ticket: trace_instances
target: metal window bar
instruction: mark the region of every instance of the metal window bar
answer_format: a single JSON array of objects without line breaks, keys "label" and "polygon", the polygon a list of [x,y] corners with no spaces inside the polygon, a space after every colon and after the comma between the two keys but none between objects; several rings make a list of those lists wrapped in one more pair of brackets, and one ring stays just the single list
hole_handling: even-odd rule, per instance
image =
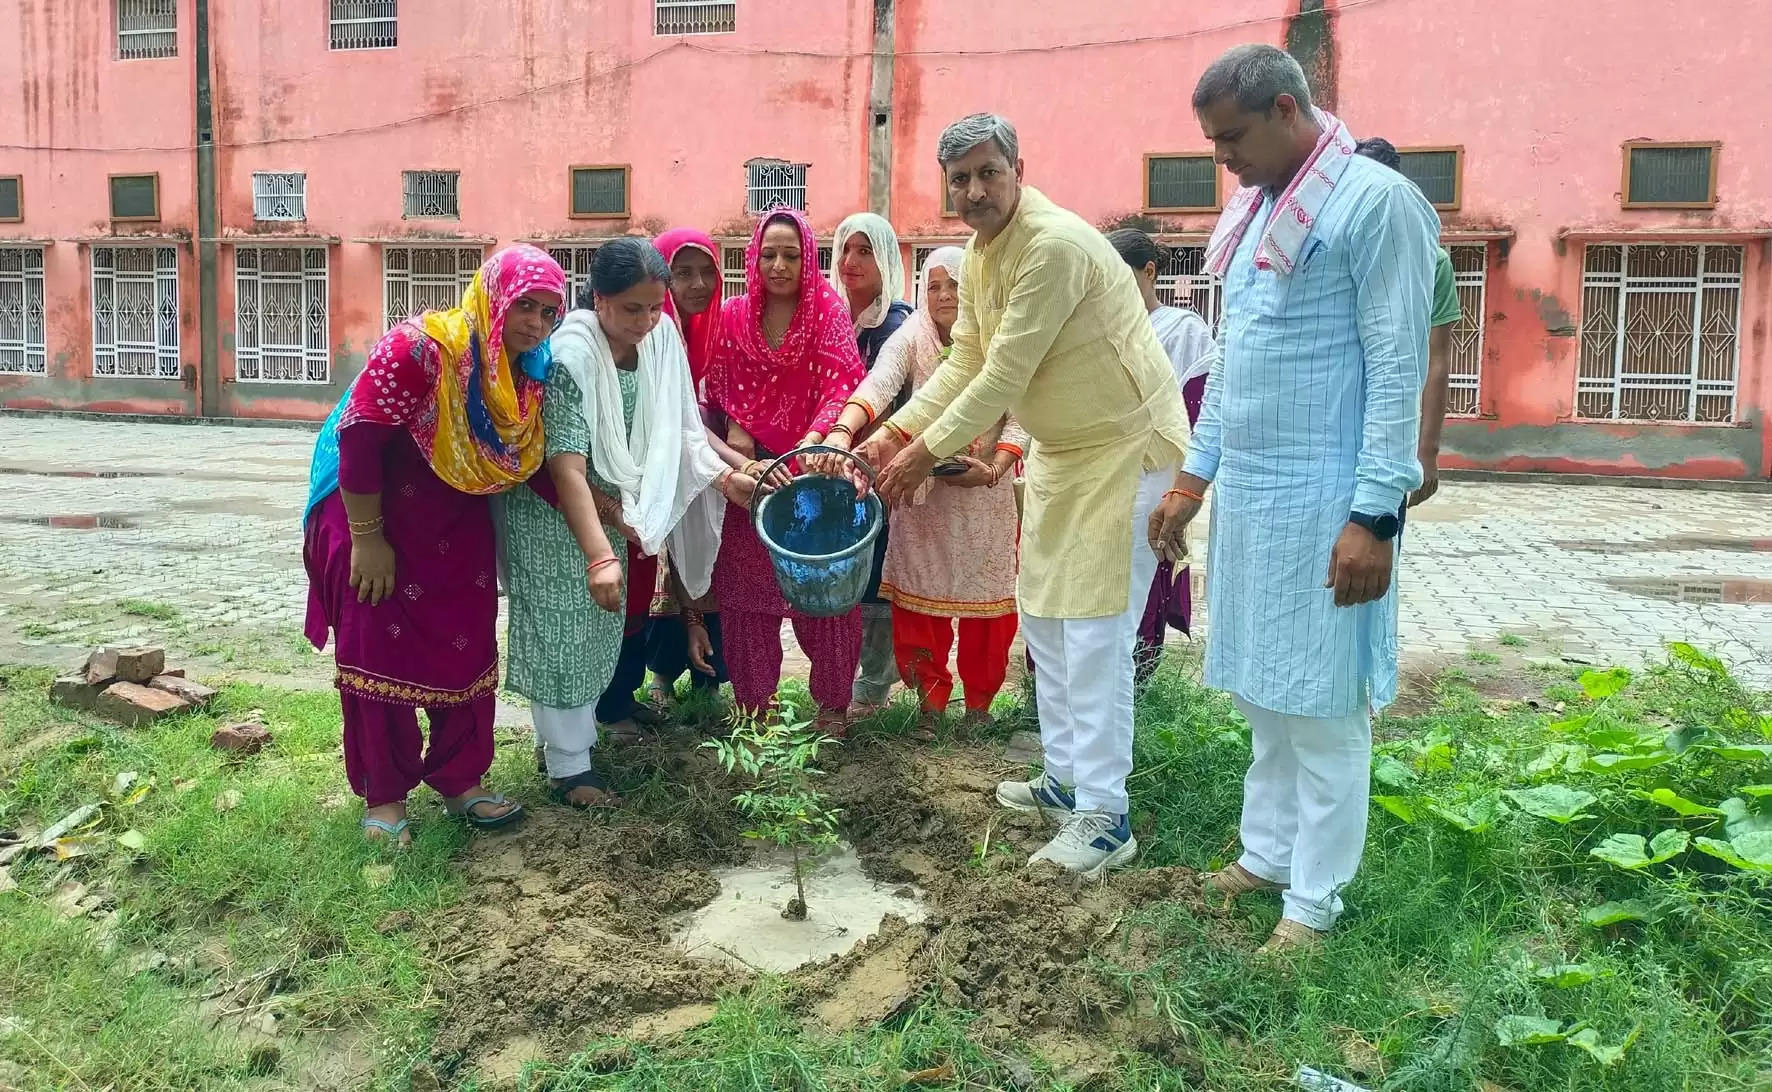
[{"label": "metal window bar", "polygon": [[1152,157],[1148,162],[1147,191],[1148,207],[1155,209],[1211,209],[1218,205],[1217,165],[1211,156]]},{"label": "metal window bar", "polygon": [[457,306],[483,260],[482,251],[477,247],[428,246],[389,246],[384,248],[384,329],[390,329],[403,320],[428,310],[446,310]]},{"label": "metal window bar", "polygon": [[1708,147],[1635,147],[1630,149],[1630,184],[1626,201],[1633,204],[1644,203],[1706,204],[1711,200],[1711,163],[1715,150]]},{"label": "metal window bar", "polygon": [[793,164],[772,160],[761,160],[747,163],[747,211],[753,215],[763,214],[775,208],[786,207],[807,212],[807,164]]},{"label": "metal window bar", "polygon": [[680,36],[735,33],[737,2],[708,2],[704,0],[654,0],[655,36]]},{"label": "metal window bar", "polygon": [[403,215],[407,218],[459,218],[459,171],[405,171],[403,175]]},{"label": "metal window bar", "polygon": [[1416,184],[1418,188],[1432,205],[1450,205],[1457,200],[1458,153],[1451,151],[1434,151],[1430,152],[1400,152],[1399,172]]},{"label": "metal window bar", "polygon": [[1737,245],[1600,244],[1587,247],[1584,255],[1583,308],[1576,411],[1578,417],[1622,420],[1732,422],[1739,365],[1739,317],[1743,248]]},{"label": "metal window bar", "polygon": [[1452,349],[1446,408],[1448,416],[1476,416],[1480,411],[1480,394],[1486,308],[1487,243],[1450,246],[1456,289],[1460,306],[1460,316],[1451,331]]},{"label": "metal window bar", "polygon": [[329,25],[329,49],[334,50],[350,50],[394,48],[398,43],[397,0],[330,0]]},{"label": "metal window bar", "polygon": [[145,59],[177,57],[177,0],[116,0],[118,59]]},{"label": "metal window bar", "polygon": [[326,248],[264,248],[242,247],[236,249],[236,380],[272,383],[324,383],[330,380],[330,355],[328,345],[327,258]]},{"label": "metal window bar", "polygon": [[588,290],[591,282],[592,265],[598,249],[597,245],[550,248],[548,252],[567,274],[568,294],[565,304],[566,309],[577,307],[581,292]]},{"label": "metal window bar", "polygon": [[722,247],[722,273],[723,299],[731,299],[745,295],[746,287],[746,245]]},{"label": "metal window bar", "polygon": [[254,172],[253,177],[254,201],[254,216],[256,221],[301,221],[305,219],[305,172]]},{"label": "metal window bar", "polygon": [[577,168],[571,171],[571,213],[576,216],[627,216],[628,182],[626,167],[607,168]]},{"label": "metal window bar", "polygon": [[43,251],[40,247],[0,247],[0,374],[46,375],[46,354]]},{"label": "metal window bar", "polygon": [[1193,310],[1205,320],[1216,334],[1221,315],[1222,297],[1222,283],[1219,278],[1205,272],[1204,245],[1170,245],[1168,260],[1160,266],[1154,288],[1159,299],[1164,304]]},{"label": "metal window bar", "polygon": [[92,256],[94,349],[93,374],[98,377],[126,377],[175,380],[180,379],[178,273],[176,249],[169,247],[93,247]]}]

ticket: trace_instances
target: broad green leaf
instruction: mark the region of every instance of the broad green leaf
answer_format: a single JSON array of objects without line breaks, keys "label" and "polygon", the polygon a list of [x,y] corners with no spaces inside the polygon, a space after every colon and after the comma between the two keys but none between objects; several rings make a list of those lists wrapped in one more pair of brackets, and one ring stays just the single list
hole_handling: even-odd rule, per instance
[{"label": "broad green leaf", "polygon": [[1653,802],[1669,809],[1680,815],[1689,817],[1702,816],[1719,816],[1723,814],[1720,810],[1693,801],[1667,788],[1658,788],[1647,794],[1647,798]]},{"label": "broad green leaf", "polygon": [[1372,796],[1372,801],[1406,823],[1414,823],[1418,817],[1411,798],[1407,797],[1388,795]]},{"label": "broad green leaf", "polygon": [[124,848],[136,852],[141,851],[145,845],[145,837],[139,830],[131,829],[117,835],[117,843]]},{"label": "broad green leaf", "polygon": [[1580,770],[1588,754],[1588,749],[1580,744],[1560,742],[1551,744],[1527,765],[1526,772],[1535,777],[1540,776],[1560,770],[1567,773],[1574,773]]},{"label": "broad green leaf", "polygon": [[1579,714],[1572,717],[1550,723],[1547,727],[1551,731],[1566,733],[1571,733],[1583,731],[1592,719],[1591,714]]},{"label": "broad green leaf", "polygon": [[1766,808],[1739,797],[1731,797],[1721,802],[1719,807],[1725,818],[1725,830],[1730,839],[1737,839],[1746,833],[1772,831],[1772,808]]},{"label": "broad green leaf", "polygon": [[1559,784],[1549,784],[1521,790],[1508,790],[1505,795],[1521,810],[1528,814],[1565,824],[1581,819],[1589,819],[1595,817],[1583,810],[1598,800],[1593,794]]},{"label": "broad green leaf", "polygon": [[1634,753],[1659,749],[1662,737],[1658,734],[1647,734],[1632,726],[1622,727],[1602,727],[1583,733],[1583,739],[1592,747],[1601,751],[1618,751]]},{"label": "broad green leaf", "polygon": [[1772,744],[1739,744],[1730,743],[1712,745],[1712,750],[1721,757],[1739,761],[1755,762],[1772,761]]},{"label": "broad green leaf", "polygon": [[1591,855],[1623,869],[1632,870],[1645,867],[1650,863],[1646,841],[1640,834],[1612,834],[1590,851]]},{"label": "broad green leaf", "polygon": [[1598,773],[1619,772],[1652,768],[1674,761],[1678,756],[1670,752],[1663,750],[1633,754],[1605,753],[1593,755],[1584,765],[1589,771]]},{"label": "broad green leaf", "polygon": [[1583,673],[1578,679],[1578,684],[1589,699],[1601,700],[1623,691],[1631,682],[1631,673],[1623,668],[1612,668],[1605,671],[1590,670]]},{"label": "broad green leaf", "polygon": [[1499,796],[1494,794],[1464,803],[1456,807],[1432,803],[1427,806],[1429,811],[1467,833],[1482,833],[1492,828],[1508,809]]},{"label": "broad green leaf", "polygon": [[1728,842],[1706,837],[1694,838],[1695,847],[1705,853],[1722,860],[1740,870],[1754,872],[1772,872],[1772,839],[1762,834],[1743,835],[1743,840],[1752,839],[1748,847],[1764,860],[1756,860],[1742,853],[1738,848],[1738,842]]},{"label": "broad green leaf", "polygon": [[1670,658],[1679,663],[1719,676],[1727,674],[1727,669],[1720,659],[1708,654],[1685,642],[1669,642],[1668,647]]},{"label": "broad green leaf", "polygon": [[1568,1036],[1565,1041],[1570,1045],[1586,1052],[1603,1066],[1609,1067],[1615,1065],[1638,1038],[1641,1032],[1641,1025],[1637,1025],[1622,1042],[1612,1045],[1602,1043],[1598,1031],[1590,1027],[1579,1030]]},{"label": "broad green leaf", "polygon": [[1585,924],[1595,927],[1604,927],[1630,921],[1643,922],[1653,922],[1659,915],[1655,909],[1637,899],[1605,903],[1585,911],[1582,917]]},{"label": "broad green leaf", "polygon": [[1416,779],[1415,773],[1407,765],[1390,755],[1381,755],[1374,760],[1372,775],[1375,782],[1394,788],[1405,788]]},{"label": "broad green leaf", "polygon": [[1665,862],[1685,851],[1690,846],[1691,836],[1685,831],[1672,828],[1659,831],[1650,842],[1650,864]]},{"label": "broad green leaf", "polygon": [[1533,975],[1539,980],[1555,988],[1566,989],[1584,985],[1594,980],[1596,972],[1590,964],[1559,964],[1537,968]]},{"label": "broad green leaf", "polygon": [[1758,784],[1740,787],[1737,791],[1746,797],[1757,799],[1772,796],[1772,784]]},{"label": "broad green leaf", "polygon": [[1501,1017],[1497,1022],[1494,1029],[1500,1046],[1507,1047],[1548,1044],[1563,1041],[1565,1037],[1561,1022],[1550,1018],[1514,1014]]},{"label": "broad green leaf", "polygon": [[1455,752],[1450,742],[1441,738],[1431,738],[1427,740],[1412,742],[1412,746],[1416,753],[1415,764],[1416,769],[1424,773],[1442,772],[1451,769]]}]

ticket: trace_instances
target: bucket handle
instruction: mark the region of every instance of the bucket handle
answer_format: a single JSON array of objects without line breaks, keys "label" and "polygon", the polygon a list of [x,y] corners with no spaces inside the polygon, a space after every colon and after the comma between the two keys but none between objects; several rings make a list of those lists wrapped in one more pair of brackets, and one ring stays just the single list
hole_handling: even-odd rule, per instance
[{"label": "bucket handle", "polygon": [[[844,456],[861,468],[867,479],[871,491],[877,478],[877,473],[871,465],[851,451],[833,446],[821,444],[804,445],[778,457],[757,477],[759,485],[767,481],[777,468],[804,454],[834,454]],[[752,504],[751,510],[752,522],[757,523],[760,517],[761,502]]]}]

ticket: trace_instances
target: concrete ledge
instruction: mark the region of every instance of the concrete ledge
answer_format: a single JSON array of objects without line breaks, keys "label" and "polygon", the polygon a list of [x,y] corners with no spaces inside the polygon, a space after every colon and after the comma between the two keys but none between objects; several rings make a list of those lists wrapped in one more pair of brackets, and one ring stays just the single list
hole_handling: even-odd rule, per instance
[{"label": "concrete ledge", "polygon": [[0,407],[0,420],[7,417],[28,418],[63,418],[91,421],[115,421],[160,424],[258,428],[279,428],[318,432],[323,422],[285,419],[217,417],[199,417],[171,414],[128,414],[72,410],[17,409]]},{"label": "concrete ledge", "polygon": [[1448,469],[1440,470],[1441,481],[1486,482],[1508,484],[1541,484],[1587,486],[1611,486],[1679,490],[1699,490],[1763,494],[1772,494],[1772,480],[1750,479],[1703,479],[1631,475],[1613,475],[1569,473],[1496,471],[1476,469]]}]

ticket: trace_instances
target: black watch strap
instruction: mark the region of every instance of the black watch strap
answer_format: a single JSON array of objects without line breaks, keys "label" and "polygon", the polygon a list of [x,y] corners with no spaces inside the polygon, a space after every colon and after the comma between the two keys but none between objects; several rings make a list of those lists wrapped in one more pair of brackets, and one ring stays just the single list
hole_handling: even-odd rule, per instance
[{"label": "black watch strap", "polygon": [[1399,529],[1399,520],[1395,513],[1371,514],[1356,511],[1350,514],[1349,521],[1365,528],[1381,541],[1389,541],[1395,537]]}]

